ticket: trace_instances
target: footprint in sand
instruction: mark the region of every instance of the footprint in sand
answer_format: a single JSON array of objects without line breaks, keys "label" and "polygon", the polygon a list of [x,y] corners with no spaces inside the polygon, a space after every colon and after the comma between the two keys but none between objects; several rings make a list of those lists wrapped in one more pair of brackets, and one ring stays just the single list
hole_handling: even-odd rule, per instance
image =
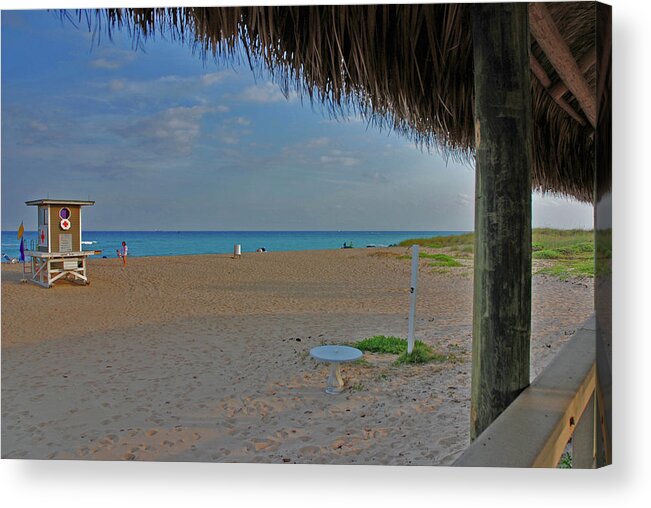
[{"label": "footprint in sand", "polygon": [[152,437],[158,433],[158,431],[154,429],[149,429],[151,430],[146,431],[145,435],[148,437]]},{"label": "footprint in sand", "polygon": [[269,439],[263,440],[255,439],[252,441],[256,451],[260,451],[265,450],[272,451],[278,448],[279,444],[280,443],[273,439]]}]

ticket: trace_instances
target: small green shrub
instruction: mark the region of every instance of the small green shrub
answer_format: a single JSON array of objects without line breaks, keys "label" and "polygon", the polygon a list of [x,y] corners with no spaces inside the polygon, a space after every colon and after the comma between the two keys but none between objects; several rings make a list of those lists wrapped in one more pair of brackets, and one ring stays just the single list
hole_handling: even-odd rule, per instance
[{"label": "small green shrub", "polygon": [[470,254],[474,253],[474,244],[466,244],[468,245],[464,245],[457,247],[453,249],[457,252],[466,254]]},{"label": "small green shrub", "polygon": [[584,242],[576,245],[576,248],[577,252],[586,253],[592,254],[594,251],[594,246],[593,242]]},{"label": "small green shrub", "polygon": [[572,467],[572,457],[570,453],[569,452],[565,452],[562,456],[559,462],[558,467],[558,468],[565,469],[571,469]]},{"label": "small green shrub", "polygon": [[586,261],[578,262],[574,264],[573,269],[573,273],[577,273],[583,275],[590,276],[594,276],[595,267],[593,260],[588,260]]},{"label": "small green shrub", "polygon": [[570,261],[566,264],[559,264],[549,267],[542,268],[536,273],[541,274],[546,274],[566,279],[572,277],[594,277],[594,261],[590,259],[583,261],[576,261],[574,260]]},{"label": "small green shrub", "polygon": [[538,259],[558,259],[561,257],[561,253],[559,251],[551,249],[546,249],[534,252],[533,251],[532,257]]},{"label": "small green shrub", "polygon": [[407,341],[397,337],[379,335],[359,341],[353,346],[363,351],[377,353],[401,354],[407,347]]},{"label": "small green shrub", "polygon": [[[424,259],[430,259],[434,261],[429,266],[436,267],[458,267],[463,265],[453,257],[446,254],[435,254],[424,252],[419,252],[419,258]],[[401,259],[411,259],[411,255],[403,255],[398,258]]]},{"label": "small green shrub", "polygon": [[426,247],[434,248],[455,247],[459,247],[467,245],[472,245],[474,242],[474,233],[466,233],[464,234],[457,234],[446,236],[441,236],[428,238],[412,239],[403,241],[399,243],[400,246],[407,247],[416,244]]},{"label": "small green shrub", "polygon": [[378,353],[393,354],[400,355],[395,363],[398,365],[408,363],[426,363],[432,361],[446,361],[446,357],[434,352],[430,346],[419,340],[415,341],[413,350],[411,354],[407,354],[407,340],[392,336],[387,336],[379,335],[359,341],[352,345],[363,351]]},{"label": "small green shrub", "polygon": [[458,267],[463,266],[461,263],[452,257],[444,254],[433,254],[427,257],[434,260],[434,262],[430,263],[430,266],[435,267],[443,267],[441,266],[450,267]]},{"label": "small green shrub", "polygon": [[395,362],[397,365],[404,364],[415,364],[426,363],[432,361],[444,361],[447,357],[435,353],[429,345],[417,340],[415,341],[413,350],[411,354],[407,353],[406,349]]},{"label": "small green shrub", "polygon": [[350,387],[351,391],[363,391],[365,388],[364,384],[360,382],[354,384]]}]

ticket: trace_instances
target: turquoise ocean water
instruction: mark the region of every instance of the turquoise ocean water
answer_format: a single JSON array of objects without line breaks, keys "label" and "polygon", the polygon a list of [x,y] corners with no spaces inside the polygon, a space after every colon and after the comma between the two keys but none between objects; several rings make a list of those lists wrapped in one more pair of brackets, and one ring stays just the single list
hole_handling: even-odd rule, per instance
[{"label": "turquoise ocean water", "polygon": [[[346,242],[356,248],[365,248],[369,245],[386,246],[411,238],[423,238],[465,233],[461,231],[177,231],[85,231],[82,238],[84,250],[102,250],[105,256],[114,257],[122,241],[127,241],[130,256],[157,256],[232,253],[234,244],[240,244],[243,252],[253,252],[263,247],[268,251],[290,251],[338,249]],[[19,242],[15,231],[2,231],[2,253],[10,257],[19,257]],[[33,231],[25,231],[25,248],[30,249],[30,242],[36,242],[37,234]]]}]

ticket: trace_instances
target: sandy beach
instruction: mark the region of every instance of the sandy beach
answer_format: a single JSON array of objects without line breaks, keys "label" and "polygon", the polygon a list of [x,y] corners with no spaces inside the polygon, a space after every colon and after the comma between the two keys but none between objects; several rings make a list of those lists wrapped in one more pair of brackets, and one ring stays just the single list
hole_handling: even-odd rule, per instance
[{"label": "sandy beach", "polygon": [[[421,259],[415,336],[450,358],[442,363],[394,366],[392,355],[365,355],[367,362],[343,366],[346,391],[334,397],[323,393],[328,368],[309,357],[309,349],[320,344],[350,342],[378,334],[406,337],[411,262],[397,257],[407,251],[401,248],[246,254],[239,260],[226,255],[132,258],[124,270],[117,259],[90,260],[90,286],[82,287],[63,282],[48,290],[20,282],[20,266],[2,265],[2,458],[422,465],[449,465],[468,444],[472,310],[472,271],[469,265],[440,271]],[[539,372],[594,309],[591,280],[566,280],[536,275],[533,280],[532,378]]]}]

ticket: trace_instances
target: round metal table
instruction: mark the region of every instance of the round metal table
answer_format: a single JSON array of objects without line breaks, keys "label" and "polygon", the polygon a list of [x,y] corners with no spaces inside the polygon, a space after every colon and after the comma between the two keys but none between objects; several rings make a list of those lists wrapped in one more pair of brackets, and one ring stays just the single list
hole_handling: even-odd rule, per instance
[{"label": "round metal table", "polygon": [[360,359],[363,355],[362,351],[353,347],[337,345],[326,345],[313,348],[310,352],[310,356],[320,361],[327,362],[331,364],[326,387],[325,392],[329,394],[339,394],[343,389],[344,383],[341,376],[340,363],[351,362]]}]

